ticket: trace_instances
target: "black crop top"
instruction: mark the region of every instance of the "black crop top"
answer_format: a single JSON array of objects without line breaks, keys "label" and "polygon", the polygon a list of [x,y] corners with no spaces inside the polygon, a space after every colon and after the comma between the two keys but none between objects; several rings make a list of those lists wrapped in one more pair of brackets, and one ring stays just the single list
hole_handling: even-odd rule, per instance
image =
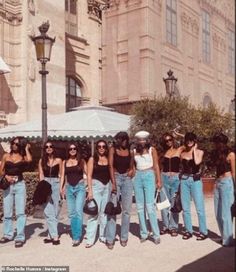
[{"label": "black crop top", "polygon": [[96,164],[93,169],[93,173],[92,178],[95,179],[99,180],[101,182],[105,185],[109,182],[110,178],[109,165],[102,165]]},{"label": "black crop top", "polygon": [[27,163],[26,161],[20,161],[15,163],[11,161],[6,161],[5,164],[5,174],[7,175],[14,176],[18,176],[18,179],[21,180],[23,179],[22,173],[26,171],[26,167]]},{"label": "black crop top", "polygon": [[164,157],[162,165],[163,165],[163,167],[162,171],[165,172],[179,172],[180,170],[180,157],[175,156],[171,158],[165,157]]},{"label": "black crop top", "polygon": [[182,159],[182,163],[183,171],[182,169],[183,174],[195,174],[199,172],[200,168],[200,164],[198,165],[195,164],[194,159],[186,160],[188,159]]},{"label": "black crop top", "polygon": [[80,168],[78,164],[74,166],[65,166],[65,174],[67,178],[67,182],[71,185],[74,186],[78,184],[83,178],[83,169]]},{"label": "black crop top", "polygon": [[127,172],[130,167],[130,163],[131,159],[130,152],[129,152],[128,156],[121,156],[117,154],[116,149],[114,152],[113,163],[113,167],[116,169],[118,173],[123,174]]},{"label": "black crop top", "polygon": [[224,161],[220,162],[220,163],[216,165],[216,172],[218,178],[220,176],[227,172],[230,172],[231,170],[231,166],[230,162]]},{"label": "black crop top", "polygon": [[57,164],[51,167],[47,165],[46,164],[46,169],[43,169],[44,175],[46,177],[58,177],[59,173],[59,164]]}]

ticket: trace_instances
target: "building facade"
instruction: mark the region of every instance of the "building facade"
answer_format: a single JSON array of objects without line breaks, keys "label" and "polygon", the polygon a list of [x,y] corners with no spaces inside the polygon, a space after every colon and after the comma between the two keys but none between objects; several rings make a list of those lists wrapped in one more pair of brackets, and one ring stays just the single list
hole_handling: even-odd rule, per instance
[{"label": "building facade", "polygon": [[211,102],[215,103],[226,111],[234,112],[235,70],[235,0],[110,0],[110,8],[106,11],[103,34],[102,77],[102,100],[105,105],[114,107],[122,112],[129,112],[133,103],[144,98],[153,98],[166,94],[165,85],[162,79],[167,77],[167,72],[170,68],[177,78],[176,93],[180,95],[189,96],[191,102],[196,105],[206,106]]},{"label": "building facade", "polygon": [[1,126],[19,123],[40,118],[41,114],[41,75],[37,72],[41,69],[41,65],[36,59],[35,47],[30,37],[39,35],[38,27],[44,22],[49,21],[50,27],[47,34],[51,37],[55,37],[56,40],[52,48],[51,60],[46,65],[46,69],[50,72],[47,76],[47,93],[48,113],[53,114],[60,113],[80,105],[88,104],[99,105],[101,98],[101,20],[100,5],[104,1],[95,1],[91,7],[88,0],[62,0],[58,1],[50,0],[0,0],[0,55],[11,69],[11,73],[0,75],[0,109],[1,115],[0,122]]}]

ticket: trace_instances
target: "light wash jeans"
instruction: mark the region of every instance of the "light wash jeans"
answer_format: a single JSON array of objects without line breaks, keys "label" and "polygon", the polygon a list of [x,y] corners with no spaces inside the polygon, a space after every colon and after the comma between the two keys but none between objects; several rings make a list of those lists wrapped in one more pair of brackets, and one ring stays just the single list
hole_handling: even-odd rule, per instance
[{"label": "light wash jeans", "polygon": [[[121,217],[121,235],[120,240],[122,241],[126,241],[128,240],[128,236],[130,223],[130,215],[132,206],[132,202],[133,184],[131,178],[127,176],[127,172],[123,174],[115,173],[115,177],[117,189],[117,198],[119,199],[121,194],[122,219]],[[108,220],[106,230],[106,239],[108,243],[114,243],[116,232],[116,216],[107,216]]]},{"label": "light wash jeans", "polygon": [[134,179],[134,189],[137,209],[138,213],[140,228],[140,235],[142,239],[146,239],[148,236],[148,232],[146,224],[145,214],[145,210],[146,208],[153,234],[153,238],[155,239],[159,238],[160,234],[159,228],[157,220],[157,216],[155,202],[155,193],[156,189],[155,180],[155,175],[153,170],[145,170],[141,171],[137,170]]},{"label": "light wash jeans", "polygon": [[191,217],[191,198],[192,196],[194,202],[197,213],[199,225],[199,230],[201,234],[207,235],[208,233],[206,222],[205,207],[204,202],[203,187],[202,182],[201,180],[195,181],[194,182],[193,177],[189,177],[183,176],[180,182],[181,186],[181,199],[183,211],[183,215],[184,223],[186,231],[192,234],[193,232],[192,222]]},{"label": "light wash jeans", "polygon": [[[167,197],[171,204],[171,207],[165,209],[161,210],[161,212],[163,223],[163,229],[170,229],[168,230],[176,229],[177,231],[178,227],[179,217],[179,213],[172,213],[170,210],[170,209],[174,204],[174,198],[175,194],[178,190],[179,185],[180,183],[178,175],[169,176],[168,174],[162,173],[162,178],[163,184],[166,194]],[[162,202],[165,198],[161,192],[160,197],[161,195],[161,197]]]},{"label": "light wash jeans", "polygon": [[110,192],[110,181],[109,183],[105,185],[101,182],[99,180],[93,179],[92,189],[93,191],[93,197],[97,203],[98,207],[98,215],[96,216],[88,216],[86,232],[87,244],[92,245],[94,244],[96,236],[98,224],[99,221],[99,238],[102,242],[106,242],[105,231],[106,226],[107,222],[107,217],[105,213],[104,213],[107,202],[108,203]]},{"label": "light wash jeans", "polygon": [[3,209],[4,213],[3,226],[3,236],[9,239],[13,239],[14,233],[13,226],[13,222],[12,218],[13,214],[13,206],[15,202],[15,204],[16,218],[17,216],[16,224],[17,234],[15,238],[15,241],[25,241],[25,233],[26,217],[25,213],[26,199],[26,186],[24,181],[23,180],[11,185],[9,185],[11,186],[7,189],[3,191]]},{"label": "light wash jeans", "polygon": [[70,220],[72,236],[72,239],[77,241],[81,240],[83,223],[83,208],[85,200],[86,191],[84,181],[80,181],[79,183],[74,186],[67,184],[66,189],[66,197],[67,203],[68,215]]},{"label": "light wash jeans", "polygon": [[216,181],[216,185],[214,193],[214,202],[215,212],[216,218],[221,235],[222,239],[222,244],[226,246],[231,245],[233,241],[233,224],[231,214],[231,207],[234,202],[234,188],[233,181],[231,177],[226,177],[219,179]]},{"label": "light wash jeans", "polygon": [[51,184],[52,192],[52,194],[50,200],[45,204],[44,213],[46,220],[48,228],[50,238],[54,238],[53,239],[58,237],[58,219],[59,211],[60,191],[60,187],[59,178],[53,178],[45,177],[45,180]]}]

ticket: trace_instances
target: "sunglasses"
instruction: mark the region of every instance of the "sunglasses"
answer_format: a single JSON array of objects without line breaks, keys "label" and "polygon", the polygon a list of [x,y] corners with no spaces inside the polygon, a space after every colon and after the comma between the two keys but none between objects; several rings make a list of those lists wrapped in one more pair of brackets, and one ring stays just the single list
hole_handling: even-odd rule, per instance
[{"label": "sunglasses", "polygon": [[166,142],[172,142],[172,140],[173,139],[169,138],[164,141]]},{"label": "sunglasses", "polygon": [[75,147],[70,147],[69,150],[70,151],[74,150],[77,151],[77,148]]},{"label": "sunglasses", "polygon": [[21,145],[17,142],[13,142],[12,145],[20,146],[18,145]]},{"label": "sunglasses", "polygon": [[106,145],[98,145],[98,149],[105,149],[106,147]]},{"label": "sunglasses", "polygon": [[45,149],[52,148],[54,147],[51,145],[47,145],[46,144]]}]

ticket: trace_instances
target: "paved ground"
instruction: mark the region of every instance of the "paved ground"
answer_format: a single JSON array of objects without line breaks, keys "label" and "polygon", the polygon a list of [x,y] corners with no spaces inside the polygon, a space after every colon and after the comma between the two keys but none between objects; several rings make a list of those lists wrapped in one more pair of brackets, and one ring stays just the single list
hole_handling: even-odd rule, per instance
[{"label": "paved ground", "polygon": [[[119,241],[117,241],[113,250],[108,250],[104,245],[97,241],[93,248],[85,249],[85,239],[80,246],[76,248],[72,248],[71,243],[71,238],[67,233],[69,229],[65,204],[62,209],[61,214],[60,232],[62,233],[61,238],[61,245],[55,246],[48,244],[43,244],[43,239],[46,234],[45,229],[45,223],[43,219],[28,218],[26,227],[27,241],[23,248],[16,249],[13,242],[4,245],[0,244],[0,271],[2,266],[18,266],[25,265],[29,266],[48,265],[68,265],[70,268],[70,272],[97,272],[139,272],[143,271],[148,272],[172,272],[176,271],[181,272],[193,272],[197,271],[206,272],[231,272],[235,271],[235,248],[223,248],[218,242],[219,240],[218,231],[214,215],[213,202],[213,198],[206,198],[207,222],[209,230],[210,239],[203,241],[196,241],[196,237],[186,241],[182,240],[182,235],[174,238],[167,235],[161,236],[161,245],[154,245],[151,240],[144,243],[140,244],[138,237],[138,220],[134,204],[132,213],[130,234],[128,246],[124,248],[120,246]],[[193,207],[193,225],[197,226],[196,212]],[[2,224],[0,224],[0,231],[2,234]],[[179,222],[182,224],[182,214]],[[158,214],[159,219],[161,214]]]}]

